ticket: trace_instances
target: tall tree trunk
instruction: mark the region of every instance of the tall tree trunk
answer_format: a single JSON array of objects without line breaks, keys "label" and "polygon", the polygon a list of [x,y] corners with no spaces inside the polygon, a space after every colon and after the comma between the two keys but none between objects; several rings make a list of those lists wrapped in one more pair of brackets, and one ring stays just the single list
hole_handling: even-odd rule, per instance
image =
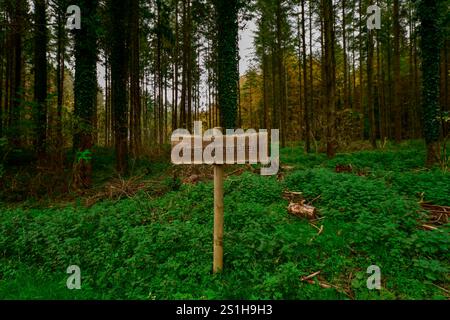
[{"label": "tall tree trunk", "polygon": [[342,31],[343,53],[343,92],[343,108],[346,109],[348,108],[349,96],[348,66],[347,49],[347,32],[346,27],[347,29],[346,18],[346,0],[342,0]]},{"label": "tall tree trunk", "polygon": [[109,72],[109,54],[105,51],[104,55],[105,61],[104,65],[105,71],[105,99],[104,103],[105,107],[105,120],[104,127],[105,143],[105,147],[109,147],[110,145],[110,119],[112,115],[111,116],[110,107],[110,93]]},{"label": "tall tree trunk", "polygon": [[57,107],[56,130],[56,145],[58,150],[57,153],[57,166],[62,168],[64,160],[63,157],[64,143],[63,138],[62,117],[64,100],[64,96],[65,60],[66,33],[65,30],[65,11],[63,7],[58,7],[57,10],[57,65],[56,76],[57,98]]},{"label": "tall tree trunk", "polygon": [[312,125],[313,121],[312,117],[312,113],[314,101],[314,90],[313,67],[313,32],[312,28],[313,22],[313,0],[310,0],[309,3],[309,71],[310,93],[309,104],[305,113],[305,116],[309,119],[305,119],[307,127],[306,140],[306,151],[308,154],[311,150],[311,146],[310,143],[312,135],[313,129]]},{"label": "tall tree trunk", "polygon": [[46,10],[46,0],[34,0],[35,10],[35,28],[34,51],[34,65],[35,69],[34,76],[34,98],[36,105],[35,117],[36,125],[36,151],[39,159],[42,161],[45,156],[46,151],[47,109],[47,56],[47,43]]},{"label": "tall tree trunk", "polygon": [[135,158],[140,154],[141,146],[142,142],[141,137],[141,105],[140,82],[140,48],[139,39],[140,31],[139,24],[140,18],[139,9],[139,0],[130,0],[130,20],[129,22],[130,28],[130,100],[131,115],[130,134],[130,150]]},{"label": "tall tree trunk", "polygon": [[277,84],[278,84],[277,79],[277,69],[276,54],[274,49],[275,43],[273,43],[271,51],[271,58],[272,91],[272,124],[271,128],[274,129],[280,129],[280,118],[279,97],[280,91]]},{"label": "tall tree trunk", "polygon": [[[364,141],[365,135],[365,119],[364,96],[364,71],[363,67],[364,63],[363,56],[363,42],[361,38],[360,42],[359,51],[359,101],[360,123],[359,122],[360,129],[360,139]],[[359,32],[359,36],[362,37],[363,29],[362,27],[364,23],[363,18],[365,15],[363,5],[363,0],[359,0],[359,17],[360,21]]]},{"label": "tall tree trunk", "polygon": [[287,103],[285,94],[286,92],[286,83],[284,61],[284,50],[282,26],[282,11],[281,0],[277,0],[276,5],[276,26],[277,58],[278,74],[280,105],[280,118],[279,124],[281,131],[281,146],[284,147],[286,146],[286,123]]},{"label": "tall tree trunk", "polygon": [[324,60],[325,64],[324,68],[325,74],[325,86],[326,90],[323,94],[325,95],[325,106],[327,114],[327,131],[326,135],[327,139],[327,156],[332,159],[336,154],[337,145],[336,136],[335,91],[336,93],[335,84],[336,77],[335,72],[335,55],[334,44],[335,40],[334,27],[334,16],[332,0],[322,0],[322,16],[324,20],[324,42],[325,46],[324,48],[325,58]]},{"label": "tall tree trunk", "polygon": [[10,105],[11,89],[11,84],[13,76],[13,58],[12,39],[12,35],[5,35],[5,53],[6,57],[5,76],[5,89],[4,98],[3,123],[3,131],[7,133],[5,129],[9,129],[9,119],[10,121],[9,114]]},{"label": "tall tree trunk", "polygon": [[368,30],[367,61],[367,108],[369,113],[370,131],[370,141],[374,149],[378,148],[377,147],[376,136],[377,131],[376,127],[375,110],[374,102],[373,75],[373,61],[374,53],[373,34],[372,30]]},{"label": "tall tree trunk", "polygon": [[424,134],[427,147],[427,155],[426,164],[430,166],[438,162],[440,158],[440,149],[439,145],[440,129],[440,122],[439,118],[440,112],[439,102],[440,80],[439,72],[441,32],[439,24],[439,19],[438,0],[420,0],[417,10],[421,24],[420,32],[421,38],[422,70],[423,77],[422,94],[422,106],[424,129]]},{"label": "tall tree trunk", "polygon": [[400,15],[399,0],[393,0],[393,21],[394,43],[394,93],[393,97],[394,101],[394,112],[395,116],[394,125],[395,139],[396,143],[400,143],[402,139],[402,114],[401,99],[400,58]]},{"label": "tall tree trunk", "polygon": [[10,82],[10,96],[9,101],[10,105],[9,116],[9,129],[10,140],[15,147],[20,147],[21,144],[19,123],[20,119],[20,109],[23,96],[22,89],[22,85],[23,79],[22,75],[23,67],[23,35],[25,8],[25,4],[24,0],[19,0],[14,3],[13,23],[15,26],[15,31],[12,36],[12,44],[13,48],[12,55],[12,78]]},{"label": "tall tree trunk", "polygon": [[383,144],[387,138],[386,121],[385,123],[386,115],[385,90],[385,71],[383,66],[384,64],[381,55],[381,43],[379,34],[377,34],[377,48],[376,52],[377,58],[377,80],[379,113],[379,124],[380,138]]},{"label": "tall tree trunk", "polygon": [[83,9],[83,27],[78,30],[74,30],[75,34],[75,74],[74,91],[75,109],[74,111],[76,123],[74,141],[74,148],[77,153],[74,168],[74,187],[77,189],[90,187],[92,183],[92,162],[89,156],[92,152],[93,142],[93,136],[94,118],[97,95],[97,75],[96,71],[97,57],[97,31],[96,19],[98,4],[98,0],[79,0],[79,4]]},{"label": "tall tree trunk", "polygon": [[237,122],[237,84],[239,80],[239,75],[237,67],[238,20],[238,0],[216,0],[215,2],[217,13],[218,41],[218,95],[220,110],[220,119],[221,127],[225,129],[232,129],[236,127]]},{"label": "tall tree trunk", "polygon": [[128,145],[127,140],[128,136],[127,115],[127,82],[128,74],[127,69],[126,35],[123,31],[126,25],[126,15],[128,8],[127,2],[122,0],[110,0],[110,15],[112,23],[111,32],[111,80],[112,92],[111,97],[114,114],[115,154],[116,152],[116,169],[121,176],[128,173]]},{"label": "tall tree trunk", "polygon": [[5,85],[6,81],[6,76],[4,76],[5,64],[6,52],[5,33],[1,31],[0,36],[0,138],[4,137],[3,136],[3,111],[4,107],[3,100],[3,93],[5,89],[4,83]]},{"label": "tall tree trunk", "polygon": [[268,115],[268,104],[269,106],[268,97],[268,89],[269,91],[268,84],[268,74],[269,70],[267,53],[266,52],[264,47],[263,60],[263,128],[267,129],[269,128]]},{"label": "tall tree trunk", "polygon": [[187,81],[188,74],[188,51],[190,51],[190,47],[189,40],[187,24],[188,24],[188,16],[187,12],[190,5],[190,0],[182,0],[183,2],[182,24],[183,36],[182,64],[182,87],[181,92],[180,115],[180,125],[184,128],[188,128],[187,115],[187,102],[188,80]]},{"label": "tall tree trunk", "polygon": [[186,72],[187,82],[187,126],[189,130],[193,130],[192,111],[192,104],[193,70],[193,59],[192,54],[193,50],[192,45],[192,36],[193,30],[192,13],[191,0],[188,0],[187,13],[187,53],[186,51],[187,57],[187,68]]},{"label": "tall tree trunk", "polygon": [[[309,90],[308,86],[307,65],[306,38],[305,17],[305,0],[302,0],[301,4],[302,14],[301,18],[302,20],[301,26],[302,30],[302,54],[303,62],[302,60],[303,70],[303,74],[304,96],[304,111],[305,133],[305,150],[308,154],[310,151],[310,116],[309,118],[310,111]],[[312,85],[311,88],[312,91]]]},{"label": "tall tree trunk", "polygon": [[173,86],[174,98],[172,104],[173,109],[172,116],[172,130],[176,130],[178,127],[178,97],[179,75],[179,23],[178,19],[179,11],[179,1],[177,0],[175,2],[175,35],[174,58],[174,88]]}]

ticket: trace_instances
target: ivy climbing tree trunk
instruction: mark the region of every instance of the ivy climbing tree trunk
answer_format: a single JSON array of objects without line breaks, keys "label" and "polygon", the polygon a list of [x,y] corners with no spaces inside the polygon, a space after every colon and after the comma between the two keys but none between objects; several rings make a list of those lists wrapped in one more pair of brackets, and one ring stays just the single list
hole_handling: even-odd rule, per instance
[{"label": "ivy climbing tree trunk", "polygon": [[111,86],[112,90],[111,95],[111,99],[114,118],[115,151],[116,159],[116,169],[119,174],[123,175],[127,173],[128,169],[128,144],[127,140],[128,136],[127,109],[127,90],[128,66],[126,46],[127,36],[125,32],[127,11],[129,5],[128,1],[118,0],[110,0],[109,6],[110,18],[112,22],[110,38],[111,38]]},{"label": "ivy climbing tree trunk", "polygon": [[439,161],[440,157],[439,139],[440,135],[440,122],[439,118],[440,112],[439,100],[440,80],[439,70],[440,58],[441,31],[439,27],[439,13],[438,6],[439,0],[421,0],[418,5],[418,14],[421,25],[420,31],[421,41],[422,67],[423,80],[422,83],[422,110],[423,116],[424,134],[427,147],[427,155],[426,164],[430,166]]},{"label": "ivy climbing tree trunk", "polygon": [[220,111],[220,120],[221,126],[225,129],[232,129],[236,127],[237,113],[237,84],[239,79],[237,55],[238,27],[238,0],[215,0],[215,4],[217,12],[218,42],[218,100]]},{"label": "ivy climbing tree trunk", "polygon": [[47,44],[48,40],[46,22],[46,0],[34,0],[35,10],[35,27],[34,50],[34,64],[35,68],[34,75],[34,98],[36,105],[35,115],[36,135],[36,151],[39,160],[43,160],[46,150],[47,113]]},{"label": "ivy climbing tree trunk", "polygon": [[82,9],[83,17],[81,29],[75,31],[75,44],[74,48],[75,54],[75,71],[74,94],[75,108],[74,112],[75,118],[74,150],[77,156],[75,160],[73,185],[76,189],[87,188],[92,184],[92,167],[91,156],[93,144],[93,124],[96,105],[97,91],[97,71],[96,67],[97,61],[97,14],[98,0],[81,0],[77,3]]}]

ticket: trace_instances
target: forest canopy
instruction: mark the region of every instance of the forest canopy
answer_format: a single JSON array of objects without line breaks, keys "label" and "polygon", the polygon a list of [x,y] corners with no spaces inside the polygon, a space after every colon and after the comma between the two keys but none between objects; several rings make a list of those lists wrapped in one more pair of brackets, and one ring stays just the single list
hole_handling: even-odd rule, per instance
[{"label": "forest canopy", "polygon": [[[334,1],[280,0],[230,1],[182,0],[128,1],[1,0],[0,60],[0,133],[5,149],[26,151],[40,165],[72,167],[76,188],[89,186],[92,175],[88,158],[95,157],[94,146],[115,147],[117,172],[127,173],[129,160],[150,153],[159,153],[169,141],[170,133],[177,128],[191,129],[194,121],[203,121],[206,127],[280,128],[282,145],[296,141],[304,141],[306,151],[325,151],[331,156],[354,141],[369,140],[375,149],[390,139],[398,143],[403,140],[424,138],[434,144],[448,136],[449,80],[449,27],[448,2],[443,0],[429,1]],[[246,73],[239,75],[240,52],[237,43],[243,33],[253,33],[253,49]],[[66,9],[74,5],[80,8],[82,29],[69,30],[66,25],[71,16]],[[380,8],[380,29],[367,29],[367,21],[371,16],[373,6]],[[436,163],[440,157],[440,147],[429,147],[428,163]],[[72,164],[66,159],[68,149],[72,149]],[[245,28],[254,25],[252,32]]]}]

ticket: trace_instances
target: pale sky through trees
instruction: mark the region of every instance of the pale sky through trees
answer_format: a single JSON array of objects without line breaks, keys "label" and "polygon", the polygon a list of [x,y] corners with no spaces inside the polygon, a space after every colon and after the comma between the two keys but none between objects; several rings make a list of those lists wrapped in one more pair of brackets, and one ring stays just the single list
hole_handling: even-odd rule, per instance
[{"label": "pale sky through trees", "polygon": [[245,74],[245,73],[251,65],[251,61],[254,53],[254,48],[253,44],[254,38],[254,33],[256,30],[256,26],[253,20],[250,20],[245,26],[245,30],[240,30],[239,35],[239,44],[240,58],[240,63],[239,67],[241,76]]},{"label": "pale sky through trees", "polygon": [[[256,25],[255,25],[254,21],[249,21],[246,25],[244,30],[240,30],[239,35],[239,49],[241,58],[239,68],[240,66],[240,75],[242,76],[247,71],[251,64],[252,57],[254,53],[253,43],[254,37],[254,33],[256,29]],[[105,81],[104,76],[105,78],[104,66],[102,62],[97,65],[98,71],[98,79],[100,87],[104,88]]]}]

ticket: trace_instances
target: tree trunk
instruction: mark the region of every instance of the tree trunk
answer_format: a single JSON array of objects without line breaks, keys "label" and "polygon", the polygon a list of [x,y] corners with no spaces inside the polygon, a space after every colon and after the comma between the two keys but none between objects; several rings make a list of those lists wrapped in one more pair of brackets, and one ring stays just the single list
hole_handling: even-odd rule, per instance
[{"label": "tree trunk", "polygon": [[131,114],[130,135],[130,151],[135,158],[139,156],[142,142],[141,135],[141,106],[140,83],[140,49],[139,38],[140,32],[139,23],[140,19],[139,10],[139,0],[130,0],[130,37],[130,99]]},{"label": "tree trunk", "polygon": [[334,43],[335,39],[334,30],[334,16],[332,0],[322,0],[322,14],[324,21],[324,42],[325,46],[324,48],[325,58],[324,60],[325,64],[324,68],[325,74],[325,85],[326,91],[324,92],[325,98],[325,109],[327,113],[327,130],[326,134],[327,140],[327,156],[332,159],[336,154],[337,143],[336,138],[335,92],[335,82],[336,78],[335,71],[335,56]]},{"label": "tree trunk", "polygon": [[[307,65],[306,39],[305,16],[305,0],[302,0],[301,4],[302,14],[301,18],[302,20],[301,26],[302,30],[302,54],[303,62],[302,60],[303,70],[303,74],[304,96],[304,112],[305,132],[304,137],[305,135],[305,144],[306,148],[305,149],[308,154],[310,151],[310,116],[309,118],[310,111],[310,107],[308,82]],[[311,88],[312,91],[312,85]]]},{"label": "tree trunk", "polygon": [[313,11],[312,4],[313,6],[313,0],[310,0],[309,5],[309,69],[310,93],[309,104],[305,113],[306,119],[305,118],[306,126],[306,151],[308,154],[311,150],[311,146],[310,143],[312,135],[313,130],[312,125],[312,113],[314,101],[314,90],[313,67],[313,37],[312,33],[313,33],[312,29]]},{"label": "tree trunk", "polygon": [[65,32],[65,13],[64,8],[57,8],[57,65],[56,76],[57,98],[57,108],[56,131],[56,146],[58,150],[57,159],[56,159],[58,167],[62,168],[64,161],[63,155],[64,145],[63,134],[62,129],[62,116],[64,100],[64,96],[65,60],[66,33]]},{"label": "tree trunk", "polygon": [[35,22],[34,57],[34,98],[36,105],[35,117],[36,125],[36,152],[40,161],[43,161],[46,153],[47,107],[47,43],[46,10],[46,0],[34,0],[35,10]]},{"label": "tree trunk", "polygon": [[348,74],[348,70],[347,47],[347,32],[346,27],[347,29],[346,20],[346,0],[342,0],[342,30],[343,52],[343,92],[343,108],[346,109],[348,108],[349,95]]},{"label": "tree trunk", "polygon": [[9,129],[10,140],[15,147],[20,147],[21,145],[19,121],[20,121],[20,110],[23,96],[22,95],[22,83],[23,79],[22,75],[23,67],[23,27],[25,11],[25,4],[23,0],[19,0],[15,2],[14,8],[13,21],[15,25],[15,31],[12,36],[13,53],[12,74],[12,79],[10,83],[10,97],[9,101],[11,106],[9,112]]},{"label": "tree trunk", "polygon": [[427,155],[426,164],[430,166],[438,162],[440,158],[440,149],[439,145],[440,129],[440,109],[439,104],[440,78],[439,73],[441,32],[439,24],[439,19],[438,0],[424,0],[420,2],[417,10],[421,24],[420,32],[421,36],[422,70],[423,77],[422,96],[422,107],[425,139],[427,146]]},{"label": "tree trunk", "polygon": [[177,0],[175,2],[175,39],[174,62],[174,86],[172,90],[174,91],[174,99],[172,103],[173,110],[172,115],[172,130],[176,130],[178,127],[178,97],[179,75],[179,23],[178,19],[179,11],[179,1]]},{"label": "tree trunk", "polygon": [[279,124],[281,131],[281,146],[284,148],[286,145],[286,123],[287,103],[285,94],[286,92],[286,87],[284,59],[284,46],[282,38],[282,15],[281,0],[277,0],[276,17],[276,27],[277,49],[277,56],[278,74],[280,105],[280,120]]},{"label": "tree trunk", "polygon": [[[365,119],[364,96],[364,71],[363,67],[364,63],[363,58],[363,43],[362,39],[361,39],[359,49],[359,103],[360,121],[359,125],[360,133],[360,139],[363,140],[365,139]],[[366,15],[363,11],[363,0],[359,0],[359,15],[360,21],[359,34],[362,38],[363,27],[362,29],[363,22],[364,24],[363,17]]]},{"label": "tree trunk", "polygon": [[98,0],[80,0],[80,4],[83,9],[83,26],[80,30],[75,30],[75,74],[74,91],[75,109],[74,111],[76,124],[74,142],[74,148],[77,153],[74,166],[74,187],[78,189],[91,187],[92,181],[92,162],[90,158],[92,153],[94,118],[97,95],[97,75],[96,71],[97,57],[97,38],[95,21],[97,12]]},{"label": "tree trunk", "polygon": [[116,152],[116,169],[120,175],[125,175],[128,171],[128,147],[127,140],[128,136],[127,115],[127,80],[128,76],[127,69],[126,35],[123,31],[126,25],[125,19],[128,7],[127,2],[120,0],[110,0],[110,12],[112,24],[111,35],[111,80],[112,92],[111,97],[114,114],[115,154]]},{"label": "tree trunk", "polygon": [[216,0],[215,2],[217,13],[218,41],[218,89],[220,112],[220,121],[222,129],[235,129],[237,122],[237,86],[239,79],[239,75],[237,67],[238,20],[238,0]]},{"label": "tree trunk", "polygon": [[395,116],[394,125],[395,139],[396,143],[400,143],[402,139],[402,114],[401,99],[400,58],[400,31],[399,0],[393,0],[393,15],[394,49],[394,93],[393,97],[394,101],[394,112]]},{"label": "tree trunk", "polygon": [[377,149],[376,134],[377,132],[376,127],[375,110],[373,92],[374,92],[373,87],[373,58],[374,54],[373,35],[372,30],[368,30],[368,41],[367,72],[367,108],[369,113],[370,131],[370,141],[374,149]]}]

